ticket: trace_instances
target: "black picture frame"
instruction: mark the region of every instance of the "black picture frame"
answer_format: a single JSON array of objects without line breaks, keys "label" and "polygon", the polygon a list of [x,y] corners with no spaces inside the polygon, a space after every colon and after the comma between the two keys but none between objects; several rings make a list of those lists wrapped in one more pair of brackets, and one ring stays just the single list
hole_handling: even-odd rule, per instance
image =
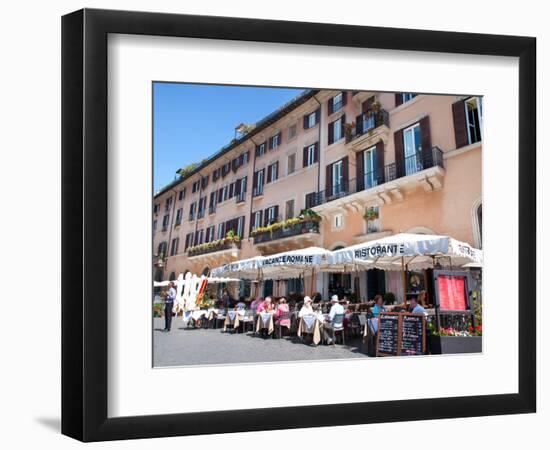
[{"label": "black picture frame", "polygon": [[[477,34],[234,18],[84,9],[62,17],[62,433],[83,441],[90,441],[344,425],[536,412],[536,75],[536,38],[529,37]],[[107,377],[107,193],[107,36],[111,33],[333,46],[508,56],[519,57],[519,251],[518,272],[521,300],[517,320],[519,331],[519,393],[510,394],[308,406],[111,418],[107,417],[108,382]]]}]

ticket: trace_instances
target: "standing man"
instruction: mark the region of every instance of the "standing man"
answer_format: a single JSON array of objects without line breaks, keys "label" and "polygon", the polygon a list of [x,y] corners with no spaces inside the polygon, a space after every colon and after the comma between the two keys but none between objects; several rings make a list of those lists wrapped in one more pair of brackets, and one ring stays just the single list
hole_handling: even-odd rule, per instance
[{"label": "standing man", "polygon": [[170,332],[171,328],[172,315],[172,311],[174,303],[176,296],[176,291],[174,283],[170,281],[169,285],[169,289],[165,301],[165,325],[164,332]]}]

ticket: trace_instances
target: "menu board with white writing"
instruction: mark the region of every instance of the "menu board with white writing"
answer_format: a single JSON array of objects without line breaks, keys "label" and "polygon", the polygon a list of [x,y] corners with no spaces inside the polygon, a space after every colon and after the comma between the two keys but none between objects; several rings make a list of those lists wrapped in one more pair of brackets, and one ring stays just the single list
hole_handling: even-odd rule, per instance
[{"label": "menu board with white writing", "polygon": [[381,313],[379,316],[377,343],[377,355],[397,355],[399,350],[399,314],[395,313]]},{"label": "menu board with white writing", "polygon": [[425,318],[423,314],[402,314],[401,321],[401,336],[400,355],[420,355],[424,354],[425,348]]}]

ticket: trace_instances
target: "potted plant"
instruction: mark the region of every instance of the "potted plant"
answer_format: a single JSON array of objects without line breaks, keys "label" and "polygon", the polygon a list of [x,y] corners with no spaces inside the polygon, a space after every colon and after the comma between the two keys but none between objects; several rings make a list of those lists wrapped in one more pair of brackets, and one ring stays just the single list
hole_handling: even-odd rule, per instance
[{"label": "potted plant", "polygon": [[375,113],[379,113],[381,109],[381,103],[377,100],[376,100],[372,103],[371,108],[371,110]]},{"label": "potted plant", "polygon": [[364,214],[363,217],[366,222],[375,220],[379,218],[379,213],[377,209],[372,207],[366,209]]},{"label": "potted plant", "polygon": [[470,326],[469,330],[460,330],[450,327],[442,328],[438,331],[434,330],[430,333],[429,341],[431,354],[449,354],[472,353],[480,353],[482,350],[482,329],[480,325],[474,328]]}]

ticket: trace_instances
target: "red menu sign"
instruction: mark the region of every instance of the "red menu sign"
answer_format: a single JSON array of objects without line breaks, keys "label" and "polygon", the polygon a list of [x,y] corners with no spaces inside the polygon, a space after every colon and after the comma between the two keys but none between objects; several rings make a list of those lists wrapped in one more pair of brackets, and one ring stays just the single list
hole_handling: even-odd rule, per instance
[{"label": "red menu sign", "polygon": [[463,311],[467,310],[466,289],[466,278],[463,276],[459,276],[439,275],[437,279],[437,285],[439,293],[439,306],[441,310]]}]

